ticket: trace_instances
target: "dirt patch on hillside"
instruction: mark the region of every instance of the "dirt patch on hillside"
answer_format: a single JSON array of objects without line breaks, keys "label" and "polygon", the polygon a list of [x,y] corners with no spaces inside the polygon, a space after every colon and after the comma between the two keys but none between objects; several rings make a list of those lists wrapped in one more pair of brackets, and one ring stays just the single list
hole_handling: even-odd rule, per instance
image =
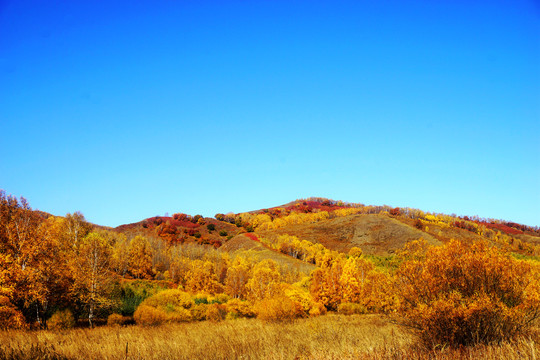
[{"label": "dirt patch on hillside", "polygon": [[353,247],[360,247],[367,254],[375,254],[380,255],[392,253],[404,246],[407,242],[423,238],[433,245],[438,245],[442,243],[431,235],[384,215],[374,214],[360,214],[336,218],[310,224],[294,225],[276,230],[259,232],[261,236],[271,237],[283,234],[295,235],[300,239],[322,244],[329,249],[346,252]]}]

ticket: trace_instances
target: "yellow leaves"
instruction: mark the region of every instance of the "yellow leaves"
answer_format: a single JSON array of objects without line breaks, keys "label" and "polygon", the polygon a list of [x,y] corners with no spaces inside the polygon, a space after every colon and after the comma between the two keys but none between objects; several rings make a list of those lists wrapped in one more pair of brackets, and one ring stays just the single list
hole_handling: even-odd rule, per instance
[{"label": "yellow leaves", "polygon": [[466,245],[458,241],[453,240],[443,246],[424,249],[420,243],[412,244],[403,253],[406,260],[397,273],[398,288],[404,314],[411,324],[422,329],[425,341],[435,340],[440,343],[461,344],[496,341],[513,336],[521,332],[528,320],[540,315],[538,308],[540,296],[538,281],[532,268],[524,262],[512,259],[508,254],[483,242]]},{"label": "yellow leaves", "polygon": [[153,279],[154,273],[152,266],[152,261],[153,251],[148,240],[144,237],[140,236],[136,236],[130,242],[128,250],[128,269],[132,276],[139,279]]},{"label": "yellow leaves", "polygon": [[267,321],[283,321],[301,317],[305,315],[301,305],[297,302],[285,296],[280,296],[261,300],[255,303],[254,310],[258,318]]},{"label": "yellow leaves", "polygon": [[237,256],[227,270],[227,275],[225,281],[226,293],[235,298],[246,298],[247,294],[246,286],[251,274],[251,267],[247,260],[241,256]]},{"label": "yellow leaves", "polygon": [[186,277],[186,290],[193,293],[204,293],[213,294],[223,292],[223,287],[218,281],[217,275],[216,275],[213,263],[209,261],[195,260],[190,265],[191,267]]},{"label": "yellow leaves", "polygon": [[246,285],[248,292],[248,297],[255,301],[274,297],[281,293],[280,284],[280,273],[278,272],[277,265],[274,260],[263,260],[253,268],[252,276],[249,280]]}]

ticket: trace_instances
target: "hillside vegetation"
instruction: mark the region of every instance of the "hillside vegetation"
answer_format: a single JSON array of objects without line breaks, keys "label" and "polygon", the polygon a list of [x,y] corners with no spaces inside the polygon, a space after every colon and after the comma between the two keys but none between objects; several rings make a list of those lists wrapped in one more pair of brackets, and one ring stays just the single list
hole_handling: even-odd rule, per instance
[{"label": "hillside vegetation", "polygon": [[[24,199],[16,199],[0,191],[0,328],[24,331],[32,329],[64,330],[75,327],[93,327],[106,324],[130,338],[130,330],[118,330],[125,326],[170,326],[208,321],[221,324],[235,338],[235,326],[266,326],[261,332],[271,340],[274,329],[268,323],[309,319],[289,328],[291,332],[307,332],[304,348],[293,347],[287,354],[309,358],[325,358],[311,347],[316,340],[331,342],[326,331],[341,332],[345,343],[326,350],[329,357],[352,357],[370,353],[375,358],[388,351],[420,358],[434,349],[487,346],[498,346],[536,336],[536,322],[540,314],[539,229],[503,221],[425,213],[419,210],[349,204],[320,198],[301,200],[279,207],[239,214],[217,214],[213,219],[179,213],[169,217],[155,217],[109,230],[89,223],[80,212],[59,217],[33,211]],[[348,338],[349,328],[336,331],[333,314],[348,316],[372,314],[382,329],[389,326],[396,339],[382,341],[384,347],[364,346]],[[40,340],[29,351],[58,351],[67,357],[80,356],[76,340],[63,339],[74,344],[62,349],[44,349]],[[279,354],[265,348],[266,340],[258,339],[259,358],[280,358]],[[244,348],[252,339],[238,337],[238,351],[256,359],[255,350]],[[111,349],[112,359],[121,356],[115,342]],[[342,321],[354,328],[364,326],[350,319]],[[54,333],[42,332],[38,339],[53,339]],[[193,332],[205,327],[192,324]]]}]

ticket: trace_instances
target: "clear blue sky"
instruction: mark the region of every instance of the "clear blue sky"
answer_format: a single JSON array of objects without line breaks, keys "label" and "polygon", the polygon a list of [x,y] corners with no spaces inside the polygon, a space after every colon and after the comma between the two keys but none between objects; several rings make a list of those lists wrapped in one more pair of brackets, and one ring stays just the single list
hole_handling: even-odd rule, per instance
[{"label": "clear blue sky", "polygon": [[219,212],[238,212],[279,205],[300,197],[320,196],[367,204],[415,207],[428,211],[506,219],[530,225],[540,225],[540,6],[536,0],[480,1],[128,1],[15,1],[0,1],[0,187],[10,194],[27,197],[32,207],[58,215],[79,210],[92,222],[112,226],[174,211],[211,216]]}]

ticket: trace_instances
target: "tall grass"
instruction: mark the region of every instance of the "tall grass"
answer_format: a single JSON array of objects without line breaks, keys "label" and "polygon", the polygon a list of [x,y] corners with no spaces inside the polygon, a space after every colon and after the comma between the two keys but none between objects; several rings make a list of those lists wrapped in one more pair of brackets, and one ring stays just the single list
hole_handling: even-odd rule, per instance
[{"label": "tall grass", "polygon": [[267,323],[257,319],[241,319],[226,321],[173,324],[156,327],[129,326],[125,327],[103,327],[92,329],[77,329],[60,332],[44,331],[29,332],[19,331],[0,332],[0,359],[185,359],[378,359],[536,359],[540,351],[538,337],[494,346],[478,346],[460,349],[439,349],[432,351],[413,345],[413,336],[404,329],[377,315],[348,316],[338,315],[329,315],[313,318],[303,319],[287,323]]}]

